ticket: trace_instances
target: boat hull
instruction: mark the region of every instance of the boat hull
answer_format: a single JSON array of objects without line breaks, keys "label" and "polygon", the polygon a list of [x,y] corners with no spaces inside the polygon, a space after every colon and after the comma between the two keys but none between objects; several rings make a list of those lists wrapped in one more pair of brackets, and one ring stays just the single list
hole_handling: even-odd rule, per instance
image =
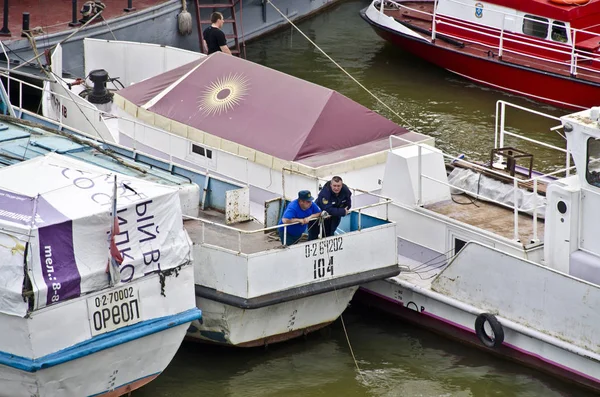
[{"label": "boat hull", "polygon": [[[90,24],[77,34],[65,41],[74,31],[65,25],[65,30],[50,34],[36,37],[37,55],[51,49],[61,42],[64,52],[63,71],[73,77],[84,77],[83,41],[84,37],[108,40],[126,40],[131,42],[152,43],[196,51],[200,51],[195,7],[191,6],[188,10],[193,21],[191,34],[183,36],[178,31],[178,16],[181,11],[181,0],[167,0],[162,3],[131,14],[108,19],[106,22]],[[287,26],[287,20],[272,7],[266,3],[260,2],[240,1],[236,8],[238,19],[238,34],[241,42],[255,39]],[[8,69],[19,67],[20,71],[38,79],[47,79],[46,75],[40,70],[38,62],[34,59],[36,55],[28,39],[20,38],[5,42],[10,48],[8,56],[11,63],[7,65],[6,61],[0,61],[0,67]],[[307,18],[339,2],[341,0],[284,0],[277,3],[277,7],[288,15],[286,17],[295,22]],[[226,23],[223,28],[226,35],[233,34],[231,23]],[[208,19],[211,12],[218,9],[209,9],[202,19]],[[230,11],[226,9],[220,9],[227,18]],[[26,67],[19,66],[25,61],[29,61]],[[47,63],[42,56],[41,63]],[[190,5],[196,4],[190,1]]]},{"label": "boat hull", "polygon": [[114,397],[123,395],[141,387],[155,379],[168,365],[177,351],[188,327],[188,323],[154,334],[59,365],[32,373],[28,373],[8,366],[0,365],[0,379],[3,389],[1,395],[16,397],[45,396],[109,396]]},{"label": "boat hull", "polygon": [[539,71],[535,69],[504,62],[498,59],[497,55],[486,58],[478,57],[437,45],[425,40],[410,36],[381,25],[370,19],[364,9],[360,14],[372,27],[380,37],[398,47],[418,57],[479,84],[527,97],[534,100],[569,109],[584,109],[600,104],[600,85],[583,81],[576,78]]},{"label": "boat hull", "polygon": [[[418,287],[413,288],[406,288],[391,279],[367,284],[361,287],[355,296],[354,301],[367,306],[376,308],[408,322],[502,358],[508,359],[557,377],[567,382],[595,391],[600,391],[600,380],[590,375],[569,368],[575,361],[586,361],[584,357],[572,355],[564,351],[563,363],[545,358],[556,348],[542,341],[533,339],[521,334],[505,329],[505,342],[497,348],[490,348],[483,345],[476,334],[474,327],[475,321],[477,316],[448,305],[417,292]],[[470,328],[463,324],[474,324]]]},{"label": "boat hull", "polygon": [[198,308],[202,306],[203,316],[202,323],[195,321],[187,334],[187,339],[241,347],[250,347],[261,346],[281,342],[321,329],[337,319],[345,309],[359,287],[355,286],[285,302],[254,309],[244,309],[200,297],[196,298]]},{"label": "boat hull", "polygon": [[[155,378],[167,367],[179,348],[192,321],[199,318],[201,312],[194,307],[193,290],[193,270],[191,265],[186,265],[175,275],[165,276],[162,281],[158,275],[148,275],[129,284],[139,290],[139,310],[143,321],[91,337],[88,316],[88,301],[111,291],[105,289],[99,294],[90,294],[33,312],[26,318],[0,314],[0,332],[3,336],[0,346],[0,395],[13,397],[48,396],[64,397],[87,396],[119,396],[141,387]],[[164,285],[164,297],[160,292]]]}]

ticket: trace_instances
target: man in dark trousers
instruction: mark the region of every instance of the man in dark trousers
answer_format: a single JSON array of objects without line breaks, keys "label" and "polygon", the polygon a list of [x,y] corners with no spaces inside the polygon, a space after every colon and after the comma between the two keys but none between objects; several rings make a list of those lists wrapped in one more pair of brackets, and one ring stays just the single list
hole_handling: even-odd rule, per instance
[{"label": "man in dark trousers", "polygon": [[[341,217],[346,216],[349,212],[351,208],[351,190],[343,183],[342,178],[338,176],[334,176],[331,180],[325,184],[319,193],[316,203],[322,211],[326,212],[330,215],[323,220],[324,226],[324,233],[323,237],[333,236],[341,221]],[[318,238],[319,230],[319,226],[318,221],[309,226],[309,241]]]},{"label": "man in dark trousers", "polygon": [[205,49],[209,55],[215,52],[220,51],[231,55],[231,52],[227,45],[225,34],[221,30],[224,23],[224,19],[222,14],[218,12],[214,12],[211,16],[211,21],[212,25],[204,30],[203,35],[203,42]]}]

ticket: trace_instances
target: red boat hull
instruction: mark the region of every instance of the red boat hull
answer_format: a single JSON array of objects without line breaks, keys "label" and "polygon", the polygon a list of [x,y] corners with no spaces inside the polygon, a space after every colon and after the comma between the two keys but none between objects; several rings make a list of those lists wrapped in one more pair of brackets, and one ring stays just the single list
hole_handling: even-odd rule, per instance
[{"label": "red boat hull", "polygon": [[387,41],[418,57],[473,81],[477,83],[560,107],[579,110],[600,105],[600,85],[595,84],[570,77],[544,72],[531,68],[501,61],[495,56],[486,58],[478,57],[444,47],[400,33],[379,25],[370,20],[362,10],[361,15],[373,28],[378,35]]}]

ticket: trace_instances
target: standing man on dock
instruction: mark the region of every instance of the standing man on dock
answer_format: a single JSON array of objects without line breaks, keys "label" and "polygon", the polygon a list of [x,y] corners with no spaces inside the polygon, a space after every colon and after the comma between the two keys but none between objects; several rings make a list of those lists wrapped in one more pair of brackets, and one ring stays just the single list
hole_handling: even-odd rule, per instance
[{"label": "standing man on dock", "polygon": [[211,21],[212,25],[204,30],[203,35],[203,41],[204,47],[208,55],[220,51],[231,55],[231,52],[227,45],[227,41],[225,35],[221,29],[224,23],[224,19],[223,15],[219,12],[214,12],[211,16]]},{"label": "standing man on dock", "polygon": [[[323,212],[330,216],[323,220],[324,235],[321,237],[326,237],[333,236],[341,221],[341,218],[349,213],[351,208],[351,191],[343,182],[342,177],[335,176],[325,184],[319,193],[316,203]],[[319,230],[318,225],[309,225],[309,241],[318,238]]]}]

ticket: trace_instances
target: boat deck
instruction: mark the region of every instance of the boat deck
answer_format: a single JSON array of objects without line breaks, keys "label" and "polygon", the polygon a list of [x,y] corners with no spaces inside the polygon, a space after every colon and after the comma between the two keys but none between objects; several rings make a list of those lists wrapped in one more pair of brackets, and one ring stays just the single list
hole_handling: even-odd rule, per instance
[{"label": "boat deck", "polygon": [[[514,210],[490,202],[474,200],[469,197],[461,195],[454,195],[454,200],[448,200],[424,206],[427,209],[461,222],[480,228],[509,239],[513,239],[514,229]],[[533,219],[530,215],[524,214],[519,214],[518,219],[518,223],[519,239],[524,245],[528,245],[532,241],[533,235]],[[543,241],[544,229],[544,220],[538,217],[537,226],[538,239]]]},{"label": "boat deck", "polygon": [[[251,254],[259,252],[283,247],[276,232],[272,232],[268,234],[260,232],[249,234],[240,233],[232,230],[205,223],[199,220],[187,219],[184,222],[184,226],[194,244],[199,244],[203,241],[208,244],[220,247],[226,249],[247,254]],[[224,214],[214,210],[207,210],[203,211],[199,211],[197,218],[220,224],[225,225],[225,218]],[[262,224],[256,221],[250,221],[239,223],[229,226],[246,231],[259,230],[263,228]],[[241,252],[240,249],[240,241],[241,243]]]},{"label": "boat deck", "polygon": [[[405,8],[395,9],[385,9],[384,13],[403,23],[417,31],[424,37],[428,39],[431,37],[433,2],[427,1],[401,1],[402,6],[410,8],[410,10]],[[535,68],[543,71],[566,76],[570,76],[570,67],[568,58],[563,64],[559,64],[554,61],[546,61],[539,57],[534,58],[509,52],[504,52],[501,60],[505,63],[511,63],[528,67],[531,67],[532,62],[535,62]],[[436,44],[438,46],[481,58],[497,57],[497,47],[492,47],[484,45],[467,42],[453,37],[448,40],[443,39],[444,33],[438,33]],[[594,61],[579,61],[580,65],[589,68],[598,70],[587,70],[580,68],[577,71],[577,78],[600,84],[600,63],[598,59]]]},{"label": "boat deck", "polygon": [[[7,41],[17,39],[21,39],[22,27],[22,14],[27,11],[30,15],[30,30],[34,30],[34,36],[37,37],[66,30],[75,29],[75,28],[68,26],[72,16],[72,2],[65,0],[18,0],[9,2],[9,20],[8,26],[11,36],[0,36],[1,41]],[[106,6],[103,12],[103,18],[107,20],[140,11],[162,3],[168,2],[168,0],[133,0],[132,4],[135,10],[129,12],[123,11],[127,6],[127,0],[101,0]],[[85,2],[84,0],[77,1],[77,18],[81,19],[82,15],[79,11]],[[98,18],[90,24],[101,23],[101,19]],[[38,26],[43,31],[39,33]],[[0,11],[4,10],[0,5]]]}]

